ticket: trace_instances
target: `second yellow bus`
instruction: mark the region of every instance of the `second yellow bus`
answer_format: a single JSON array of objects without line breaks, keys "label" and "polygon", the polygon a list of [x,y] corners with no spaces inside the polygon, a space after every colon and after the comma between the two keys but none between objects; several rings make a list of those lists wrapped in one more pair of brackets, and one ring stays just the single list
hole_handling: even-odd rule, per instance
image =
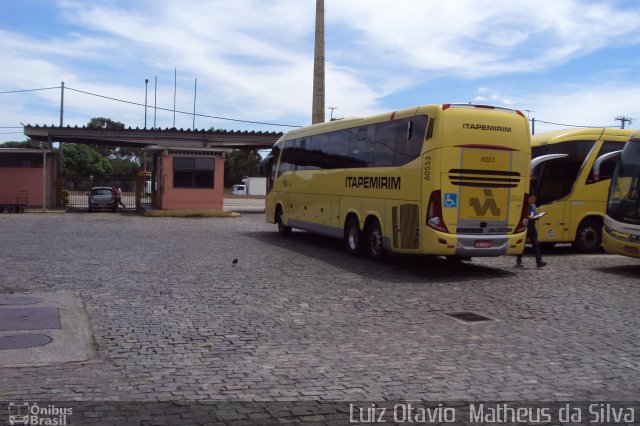
[{"label": "second yellow bus", "polygon": [[603,219],[610,180],[618,158],[613,157],[601,163],[599,179],[593,177],[592,168],[597,158],[611,152],[621,150],[634,131],[609,128],[583,128],[585,129],[564,130],[542,133],[531,137],[532,151],[532,166],[531,175],[533,191],[537,193],[539,211],[547,214],[538,222],[538,238],[542,247],[550,247],[557,243],[572,243],[578,252],[591,253],[601,250]]}]

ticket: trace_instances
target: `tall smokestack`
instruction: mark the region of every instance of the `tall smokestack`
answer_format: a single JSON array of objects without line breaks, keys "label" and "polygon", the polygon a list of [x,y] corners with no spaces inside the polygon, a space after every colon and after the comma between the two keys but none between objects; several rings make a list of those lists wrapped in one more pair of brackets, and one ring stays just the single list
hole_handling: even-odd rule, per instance
[{"label": "tall smokestack", "polygon": [[312,124],[321,123],[325,122],[325,74],[324,51],[324,0],[316,0],[316,20],[315,37],[314,60],[313,94],[312,115]]}]

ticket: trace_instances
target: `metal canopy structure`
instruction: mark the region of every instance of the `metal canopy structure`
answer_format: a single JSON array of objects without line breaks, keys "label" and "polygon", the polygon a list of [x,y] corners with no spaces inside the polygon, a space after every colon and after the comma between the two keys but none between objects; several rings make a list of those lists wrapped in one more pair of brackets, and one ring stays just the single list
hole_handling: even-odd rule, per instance
[{"label": "metal canopy structure", "polygon": [[151,150],[176,148],[189,149],[214,149],[227,148],[250,149],[269,149],[283,133],[279,132],[231,131],[202,130],[154,129],[99,129],[83,127],[36,126],[26,125],[24,129],[24,134],[33,140],[45,142],[55,142],[134,147],[151,149]]}]

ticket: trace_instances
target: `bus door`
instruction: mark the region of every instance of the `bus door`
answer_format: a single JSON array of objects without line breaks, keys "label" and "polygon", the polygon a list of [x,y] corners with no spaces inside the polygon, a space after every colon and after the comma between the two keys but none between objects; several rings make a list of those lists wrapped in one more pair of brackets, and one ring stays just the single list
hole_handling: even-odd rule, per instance
[{"label": "bus door", "polygon": [[420,205],[417,203],[413,203],[405,201],[392,202],[391,212],[392,232],[391,244],[394,251],[399,252],[414,252],[420,249]]},{"label": "bus door", "polygon": [[[563,242],[568,235],[569,228],[566,221],[571,207],[567,201],[562,198],[568,194],[567,183],[562,174],[563,163],[558,160],[568,157],[567,153],[558,153],[539,156],[531,160],[531,175],[532,179],[530,191],[537,194],[537,201],[538,211],[547,213],[539,221],[537,225],[539,242]],[[573,184],[569,181],[569,191]]]},{"label": "bus door", "polygon": [[284,217],[286,224],[292,215],[292,211],[290,207],[290,190],[293,179],[293,173],[296,169],[296,164],[298,155],[294,147],[296,141],[288,140],[283,145],[282,153],[280,155],[280,159],[277,164],[276,176],[273,185],[274,198],[274,203],[279,202],[282,204]]}]

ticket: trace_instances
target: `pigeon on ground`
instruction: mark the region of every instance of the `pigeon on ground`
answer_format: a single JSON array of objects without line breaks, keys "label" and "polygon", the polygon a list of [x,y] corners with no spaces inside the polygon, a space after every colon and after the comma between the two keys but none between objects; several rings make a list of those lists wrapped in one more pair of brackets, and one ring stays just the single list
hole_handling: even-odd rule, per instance
[{"label": "pigeon on ground", "polygon": [[232,262],[233,265],[235,266],[238,262],[238,258],[235,258]]}]

